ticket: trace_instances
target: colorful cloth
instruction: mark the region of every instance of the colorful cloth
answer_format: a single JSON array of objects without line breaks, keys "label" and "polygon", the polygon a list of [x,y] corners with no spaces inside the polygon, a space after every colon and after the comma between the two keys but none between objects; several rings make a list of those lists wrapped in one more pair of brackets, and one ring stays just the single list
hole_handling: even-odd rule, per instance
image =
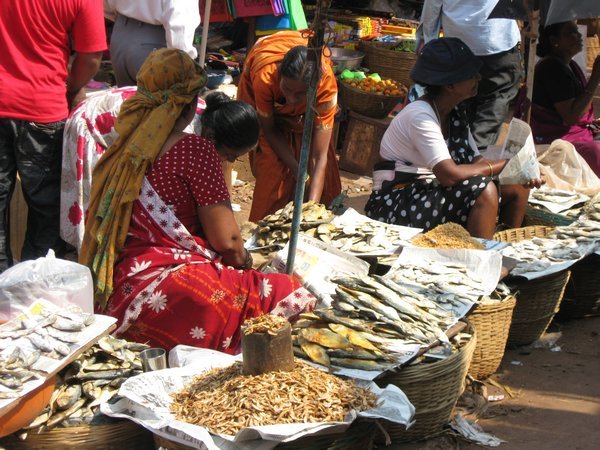
[{"label": "colorful cloth", "polygon": [[138,73],[138,92],[123,104],[115,128],[120,136],[102,157],[94,169],[92,191],[85,230],[85,235],[80,255],[80,262],[90,267],[94,276],[96,301],[105,307],[113,288],[113,268],[126,239],[133,203],[139,195],[141,184],[147,169],[154,161],[172,130],[184,107],[192,102],[207,81],[207,77],[202,68],[183,51],[172,49],[160,49],[151,53]]},{"label": "colorful cloth", "polygon": [[[374,171],[374,185],[382,188],[373,191],[365,206],[366,215],[382,222],[419,228],[429,230],[442,223],[453,222],[466,226],[470,210],[481,193],[493,179],[485,176],[474,176],[452,187],[443,187],[436,178],[423,178],[414,173],[398,172],[394,160],[376,164]],[[452,160],[457,164],[471,164],[475,158],[475,150],[470,144],[468,122],[464,108],[457,107],[450,113],[447,145]],[[403,162],[409,165],[410,161]]]},{"label": "colorful cloth", "polygon": [[[63,240],[74,247],[79,251],[83,241],[85,227],[83,216],[89,205],[93,170],[96,164],[107,148],[116,141],[118,134],[115,129],[115,123],[123,102],[136,93],[137,88],[132,86],[95,92],[73,110],[65,124],[62,158],[60,221],[60,235]],[[199,98],[196,114],[193,122],[183,131],[200,135],[201,128],[200,117],[207,104]]]},{"label": "colorful cloth", "polygon": [[[197,218],[181,216],[188,210],[190,200],[200,204],[214,203],[228,197],[222,172],[213,166],[219,160],[213,145],[200,137],[183,138],[156,162],[144,180],[139,198],[134,203],[128,238],[115,269],[114,290],[107,308],[101,312],[119,318],[116,334],[129,339],[168,349],[178,344],[184,344],[216,349],[230,353],[238,353],[240,344],[240,326],[244,320],[267,312],[292,319],[303,311],[314,307],[316,299],[290,276],[283,274],[263,274],[253,270],[241,270],[222,265],[218,254],[211,250],[206,240],[201,237],[201,230]],[[177,184],[173,183],[175,171],[179,174]],[[204,189],[207,183],[217,189]],[[197,167],[187,167],[194,160]]]},{"label": "colorful cloth", "polygon": [[[247,56],[238,87],[237,97],[255,107],[259,115],[265,117],[275,117],[277,127],[284,133],[297,159],[299,159],[306,102],[295,105],[286,104],[280,85],[279,65],[288,51],[295,46],[306,46],[309,40],[298,31],[282,31],[258,40]],[[268,143],[263,133],[261,133],[258,148],[250,154],[251,167],[256,180],[250,216],[250,221],[256,221],[284,206],[294,197],[295,180],[290,171],[279,159]],[[314,128],[332,128],[337,110],[337,86],[330,59],[323,54],[321,63],[322,73],[317,91],[316,110]],[[327,161],[327,170],[321,202],[328,203],[341,192],[341,183],[332,139],[328,150]]]}]

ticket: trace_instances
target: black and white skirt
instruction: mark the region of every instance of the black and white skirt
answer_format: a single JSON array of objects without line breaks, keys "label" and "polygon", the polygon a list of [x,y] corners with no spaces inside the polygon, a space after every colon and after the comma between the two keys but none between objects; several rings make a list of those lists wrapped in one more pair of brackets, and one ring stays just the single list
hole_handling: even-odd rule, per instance
[{"label": "black and white skirt", "polygon": [[447,222],[453,222],[465,226],[471,209],[481,193],[493,179],[485,176],[474,176],[452,187],[444,187],[435,179],[426,179],[416,180],[408,186],[400,189],[395,189],[390,192],[373,191],[365,206],[366,215],[371,218],[386,223],[421,228],[428,230]]}]

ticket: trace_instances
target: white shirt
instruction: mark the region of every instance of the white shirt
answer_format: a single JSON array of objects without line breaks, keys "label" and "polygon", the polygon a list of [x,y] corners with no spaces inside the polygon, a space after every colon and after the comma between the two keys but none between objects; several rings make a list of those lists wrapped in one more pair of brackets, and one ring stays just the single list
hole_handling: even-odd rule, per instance
[{"label": "white shirt", "polygon": [[[395,161],[395,170],[407,173],[420,174],[422,179],[433,176],[432,168],[443,160],[451,159],[447,144],[442,133],[441,126],[436,114],[431,105],[425,101],[417,100],[407,105],[392,121],[383,136],[380,147],[380,155],[384,160]],[[469,131],[469,143],[476,156],[480,155],[474,140]]]},{"label": "white shirt", "polygon": [[200,22],[199,2],[195,0],[104,0],[104,9],[106,18],[113,21],[120,15],[153,25],[162,25],[165,30],[167,47],[181,49],[193,58],[197,58],[197,51],[193,45],[194,33]]},{"label": "white shirt", "polygon": [[438,37],[441,25],[445,37],[457,37],[466,43],[475,55],[482,56],[495,54],[512,49],[520,40],[520,32],[516,21],[511,19],[486,19],[498,2],[498,0],[425,0],[421,17],[421,24],[425,43]]}]

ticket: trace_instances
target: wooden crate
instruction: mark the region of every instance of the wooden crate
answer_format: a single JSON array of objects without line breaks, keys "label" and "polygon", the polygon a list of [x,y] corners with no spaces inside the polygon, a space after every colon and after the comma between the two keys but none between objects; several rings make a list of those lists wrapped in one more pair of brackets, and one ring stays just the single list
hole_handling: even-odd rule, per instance
[{"label": "wooden crate", "polygon": [[359,175],[372,176],[373,167],[376,162],[380,160],[379,152],[381,140],[392,119],[388,118],[380,119],[375,119],[367,117],[351,111],[349,114],[348,124],[341,155],[339,163],[339,167],[343,170]]}]

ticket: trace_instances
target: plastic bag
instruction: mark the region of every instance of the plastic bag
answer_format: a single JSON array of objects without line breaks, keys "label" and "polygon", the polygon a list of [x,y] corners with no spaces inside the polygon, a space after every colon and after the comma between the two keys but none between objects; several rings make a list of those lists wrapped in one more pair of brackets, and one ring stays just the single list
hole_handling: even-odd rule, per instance
[{"label": "plastic bag", "polygon": [[577,152],[572,143],[559,139],[552,142],[551,146],[545,147],[539,147],[537,157],[546,180],[546,186],[569,191],[574,191],[593,196],[600,191],[600,180],[595,174],[587,163]]},{"label": "plastic bag", "polygon": [[84,312],[93,313],[93,284],[90,271],[86,266],[70,261],[55,258],[54,252],[50,250],[47,256],[33,260],[24,261],[3,272],[0,276],[0,321],[9,320],[17,316],[37,299],[44,299],[60,307],[74,304],[82,308]]},{"label": "plastic bag", "polygon": [[533,138],[530,127],[526,122],[513,118],[510,123],[508,131],[507,137],[502,148],[500,159],[510,159],[499,175],[500,185],[525,184],[534,179],[540,178],[540,168],[538,162]]}]

